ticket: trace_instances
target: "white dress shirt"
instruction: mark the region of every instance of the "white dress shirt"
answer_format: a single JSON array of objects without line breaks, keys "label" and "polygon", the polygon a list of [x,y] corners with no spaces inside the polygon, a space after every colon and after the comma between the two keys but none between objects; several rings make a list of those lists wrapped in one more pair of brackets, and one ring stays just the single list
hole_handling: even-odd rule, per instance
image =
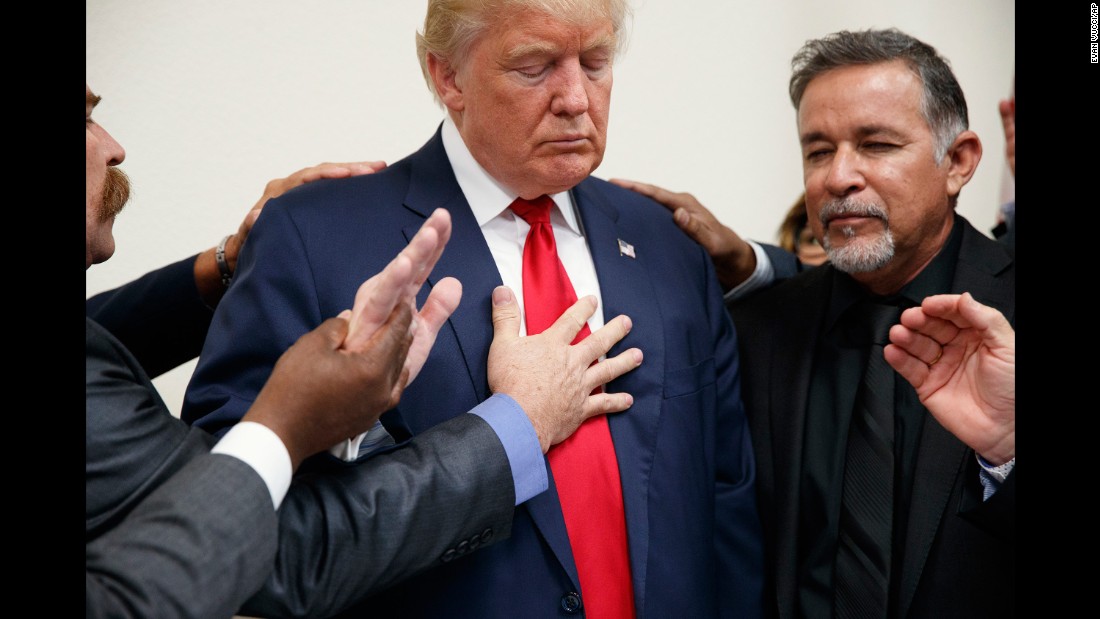
[{"label": "white dress shirt", "polygon": [[[523,317],[522,257],[525,241],[530,226],[508,208],[518,196],[491,177],[476,161],[466,146],[454,122],[448,117],[443,122],[442,139],[445,150],[458,182],[482,231],[502,280],[515,293]],[[602,298],[594,266],[570,192],[566,191],[550,195],[556,206],[551,209],[550,217],[559,256],[579,299],[592,294],[597,300],[597,310],[587,323],[592,333],[604,325]],[[520,331],[526,335],[526,323],[523,319]]]}]

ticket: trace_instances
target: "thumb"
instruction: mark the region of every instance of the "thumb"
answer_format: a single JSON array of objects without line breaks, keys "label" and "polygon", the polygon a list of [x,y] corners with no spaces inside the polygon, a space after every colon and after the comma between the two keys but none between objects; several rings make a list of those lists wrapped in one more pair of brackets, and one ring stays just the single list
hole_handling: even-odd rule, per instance
[{"label": "thumb", "polygon": [[995,308],[981,304],[968,292],[964,292],[959,301],[959,313],[969,324],[983,332],[986,339],[993,343],[1004,346],[1009,345],[1009,341],[1014,335],[1014,329],[1003,314]]},{"label": "thumb", "polygon": [[349,320],[348,322],[349,313],[346,309],[337,316],[326,320],[313,331],[321,336],[325,342],[326,348],[335,350],[341,347],[348,333]]},{"label": "thumb", "polygon": [[697,225],[693,225],[692,218],[687,208],[681,207],[674,211],[673,216],[675,223],[683,230],[690,233],[693,232]]},{"label": "thumb", "polygon": [[683,231],[693,240],[703,246],[710,254],[711,246],[709,235],[704,223],[698,215],[692,213],[685,207],[680,207],[674,212],[673,217],[676,224]]},{"label": "thumb", "polygon": [[520,311],[514,293],[506,286],[499,286],[492,292],[492,320],[494,328],[494,338],[512,339],[519,336],[520,322]]}]

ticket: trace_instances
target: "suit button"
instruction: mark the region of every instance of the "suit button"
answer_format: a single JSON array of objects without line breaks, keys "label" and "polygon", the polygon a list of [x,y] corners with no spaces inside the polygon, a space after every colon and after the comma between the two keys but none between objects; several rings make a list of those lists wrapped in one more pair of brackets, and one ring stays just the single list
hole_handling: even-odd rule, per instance
[{"label": "suit button", "polygon": [[441,561],[445,563],[450,561],[454,559],[455,555],[455,549],[448,549],[441,558]]},{"label": "suit button", "polygon": [[458,544],[457,548],[457,552],[459,555],[463,555],[467,553],[469,549],[469,545],[468,541],[464,540]]},{"label": "suit button", "polygon": [[492,537],[493,533],[491,528],[486,528],[483,532],[480,537],[481,543],[488,543]]},{"label": "suit button", "polygon": [[481,544],[481,540],[479,535],[475,535],[468,540],[468,542],[470,551],[475,551]]},{"label": "suit button", "polygon": [[561,597],[561,606],[564,611],[569,614],[575,614],[579,612],[583,606],[579,593],[573,592],[569,592]]}]

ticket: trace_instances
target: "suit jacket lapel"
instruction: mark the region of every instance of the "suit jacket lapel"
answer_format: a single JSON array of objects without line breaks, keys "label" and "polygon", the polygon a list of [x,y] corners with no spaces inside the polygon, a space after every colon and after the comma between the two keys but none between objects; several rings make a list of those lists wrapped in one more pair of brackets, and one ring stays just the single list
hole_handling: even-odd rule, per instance
[{"label": "suit jacket lapel", "polygon": [[[971,452],[966,445],[945,429],[929,412],[924,420],[918,452],[912,496],[920,498],[911,502],[901,582],[899,612],[904,618],[910,607],[935,535],[951,507],[947,501],[965,469],[965,459]],[[983,303],[1000,309],[1011,322],[1014,318],[1014,286],[1000,277],[1013,262],[1004,249],[979,233],[963,217],[958,217],[958,224],[963,226],[963,236],[951,291],[954,295],[969,292]]]},{"label": "suit jacket lapel", "polygon": [[[798,531],[800,484],[804,435],[815,348],[806,344],[817,341],[828,298],[831,266],[824,266],[807,275],[804,284],[787,291],[789,298],[781,303],[780,312],[798,311],[798,316],[789,316],[777,322],[788,328],[766,331],[773,343],[763,346],[769,349],[767,405],[772,451],[776,514],[775,531]],[[797,592],[795,576],[798,570],[798,535],[776,535],[777,592],[781,616],[792,617]],[[793,364],[777,363],[772,359],[778,352],[785,358],[793,358]],[[788,351],[799,351],[791,356]]]},{"label": "suit jacket lapel", "polygon": [[448,322],[458,342],[475,391],[483,399],[489,396],[487,381],[487,353],[493,337],[491,318],[491,292],[502,282],[487,244],[467,201],[456,180],[442,144],[441,133],[437,134],[418,152],[411,169],[409,190],[404,201],[405,207],[418,216],[402,229],[407,242],[413,237],[427,217],[437,208],[447,208],[452,218],[452,236],[424,288],[418,293],[418,305],[425,301],[430,290],[440,279],[449,276],[457,278],[463,285],[462,301]]},{"label": "suit jacket lapel", "polygon": [[[633,346],[643,350],[646,359],[640,367],[606,386],[609,392],[630,392],[634,397],[634,404],[627,412],[607,416],[619,465],[628,535],[630,560],[637,609],[645,609],[644,601],[649,540],[648,489],[658,424],[662,403],[665,368],[664,322],[653,299],[657,296],[647,263],[646,242],[655,243],[660,241],[645,236],[641,229],[593,188],[595,181],[586,180],[572,190],[599,282],[605,322],[621,314],[629,316],[634,324],[631,332],[608,352],[609,358]],[[636,258],[620,254],[619,240],[635,246]]]},{"label": "suit jacket lapel", "polygon": [[906,537],[899,606],[899,616],[905,617],[911,604],[933,540],[948,507],[948,501],[957,477],[964,468],[964,458],[968,452],[967,447],[939,424],[931,414],[927,414],[924,420],[915,470],[909,519]]},{"label": "suit jacket lapel", "polygon": [[[413,162],[409,191],[404,202],[407,209],[417,214],[417,220],[403,229],[407,243],[435,208],[446,208],[452,216],[452,237],[427,282],[432,286],[446,275],[456,277],[463,285],[462,301],[447,323],[458,342],[475,391],[482,401],[490,396],[487,378],[487,355],[493,336],[491,317],[491,294],[493,289],[503,283],[483,234],[455,177],[442,144],[439,131],[420,151]],[[579,587],[579,581],[553,478],[547,463],[547,471],[550,477],[548,490],[532,498],[518,508],[527,510],[540,533],[574,583]],[[418,305],[423,303],[429,291],[427,287],[418,294]]]},{"label": "suit jacket lapel", "polygon": [[952,293],[970,292],[976,299],[1001,311],[1012,324],[1014,324],[1015,278],[1005,279],[1006,272],[1013,264],[1014,260],[1000,244],[991,240],[975,229],[965,219],[958,217],[960,223],[963,227],[963,237],[952,289]]}]

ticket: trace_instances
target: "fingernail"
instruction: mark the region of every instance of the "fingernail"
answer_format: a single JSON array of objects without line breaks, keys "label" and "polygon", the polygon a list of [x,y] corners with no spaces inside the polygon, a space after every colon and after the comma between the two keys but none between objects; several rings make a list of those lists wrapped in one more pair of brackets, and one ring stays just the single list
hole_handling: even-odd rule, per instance
[{"label": "fingernail", "polygon": [[633,355],[636,365],[640,365],[642,362],[644,357],[642,351],[639,349],[635,349]]},{"label": "fingernail", "polygon": [[513,298],[511,290],[505,286],[499,286],[493,290],[492,299],[494,306],[499,306],[506,305],[512,302]]},{"label": "fingernail", "polygon": [[681,208],[677,210],[674,214],[674,218],[679,225],[686,225],[689,220],[689,215],[686,209]]},{"label": "fingernail", "polygon": [[632,321],[629,317],[624,315],[623,318],[624,325],[625,331],[629,333],[632,328]]}]

